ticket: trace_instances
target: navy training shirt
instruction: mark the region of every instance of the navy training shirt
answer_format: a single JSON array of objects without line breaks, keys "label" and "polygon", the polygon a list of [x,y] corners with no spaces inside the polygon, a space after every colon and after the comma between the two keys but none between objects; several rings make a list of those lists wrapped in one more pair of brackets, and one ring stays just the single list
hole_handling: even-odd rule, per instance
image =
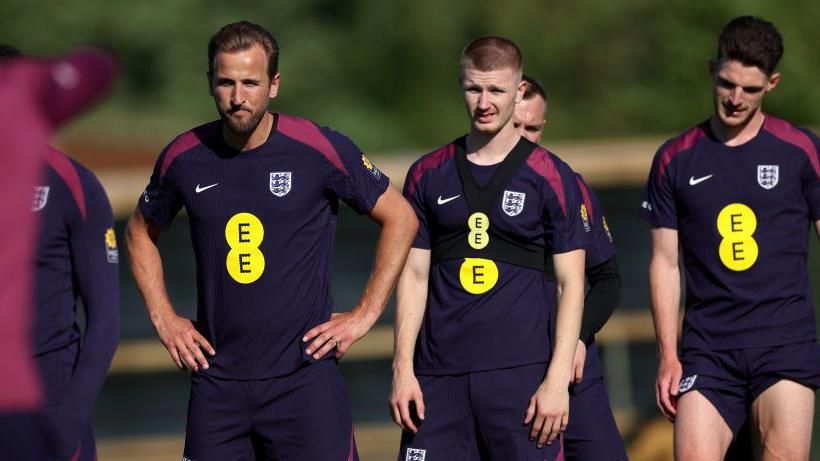
[{"label": "navy training shirt", "polygon": [[310,329],[330,318],[333,306],[330,290],[331,261],[340,198],[359,213],[368,213],[389,185],[389,178],[376,168],[353,142],[341,134],[307,120],[282,114],[274,114],[275,124],[266,142],[254,149],[238,152],[223,142],[221,121],[210,122],[182,134],[169,144],[158,158],[151,180],[139,202],[140,210],[151,225],[164,230],[183,206],[187,210],[197,267],[197,328],[215,348],[216,356],[209,359],[210,369],[202,372],[229,379],[261,379],[289,374],[311,359],[300,338]]},{"label": "navy training shirt", "polygon": [[[85,422],[89,420],[94,402],[102,386],[119,338],[119,305],[118,250],[111,207],[103,188],[92,172],[56,150],[49,148],[45,156],[45,171],[41,184],[35,187],[32,208],[40,221],[36,266],[35,303],[36,307],[34,349],[47,394],[47,404],[52,405],[63,403],[71,407],[69,413]],[[80,330],[76,320],[78,299],[82,300],[86,321],[85,336],[80,346]]]},{"label": "navy training shirt", "polygon": [[726,146],[711,133],[708,120],[662,145],[656,154],[648,180],[642,215],[654,227],[677,229],[685,269],[686,293],[682,347],[724,350],[777,346],[815,340],[815,323],[807,264],[811,223],[820,218],[820,161],[818,157],[819,138],[809,131],[797,128],[785,121],[766,115],[763,127],[754,138],[740,146]]},{"label": "navy training shirt", "polygon": [[[556,303],[556,284],[542,271],[498,261],[482,261],[483,268],[477,279],[464,269],[472,263],[470,257],[431,262],[426,309],[415,351],[414,370],[419,375],[445,375],[547,362],[551,356],[550,334]],[[495,206],[485,212],[489,223],[525,242],[543,246],[547,254],[561,253],[583,248],[589,243],[579,209],[583,202],[572,170],[556,156],[541,147],[532,144],[533,150],[494,202]],[[421,226],[412,247],[429,250],[437,234],[470,225],[468,207],[455,162],[455,146],[452,142],[414,162],[408,173],[404,193],[416,212]],[[472,165],[468,168],[479,186],[489,182],[497,167]]]}]

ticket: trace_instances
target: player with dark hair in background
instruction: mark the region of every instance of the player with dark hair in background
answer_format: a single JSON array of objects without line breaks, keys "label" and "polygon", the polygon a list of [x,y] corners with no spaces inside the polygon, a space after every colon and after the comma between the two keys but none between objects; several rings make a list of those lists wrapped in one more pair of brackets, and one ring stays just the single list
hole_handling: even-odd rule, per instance
[{"label": "player with dark hair in background", "polygon": [[[780,74],[775,70],[783,52],[782,38],[773,24],[757,17],[745,16],[731,20],[720,33],[716,59],[708,63],[713,85],[714,112],[710,118],[663,144],[657,151],[648,180],[642,213],[652,226],[652,256],[649,268],[651,294],[660,360],[656,389],[658,406],[663,414],[675,422],[675,458],[684,461],[721,460],[742,423],[751,415],[760,435],[764,460],[806,460],[809,456],[815,393],[820,381],[820,348],[816,341],[815,323],[807,263],[811,223],[820,237],[820,141],[814,133],[762,112],[763,98],[779,84]],[[686,306],[679,356],[677,339],[680,292],[679,250],[686,273]]]}]

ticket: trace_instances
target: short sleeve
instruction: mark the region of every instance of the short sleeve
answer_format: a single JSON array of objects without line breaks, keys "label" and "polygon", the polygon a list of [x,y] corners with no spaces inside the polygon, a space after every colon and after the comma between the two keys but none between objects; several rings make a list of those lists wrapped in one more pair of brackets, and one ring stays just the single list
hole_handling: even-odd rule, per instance
[{"label": "short sleeve", "polygon": [[812,221],[820,220],[820,138],[806,129],[806,133],[811,140],[814,147],[814,152],[808,152],[808,159],[802,182],[802,191],[809,208],[810,217]]},{"label": "short sleeve", "polygon": [[588,247],[591,240],[591,224],[586,213],[582,195],[575,177],[575,173],[563,162],[553,159],[554,171],[547,179],[549,193],[545,194],[544,200],[545,206],[545,241],[547,252],[553,254],[567,252]]},{"label": "short sleeve", "polygon": [[335,150],[338,157],[338,162],[330,161],[326,187],[332,191],[342,200],[360,214],[368,214],[375,205],[378,199],[386,190],[390,182],[388,176],[372,163],[355,143],[345,136],[337,132],[327,129],[322,129],[323,133]]},{"label": "short sleeve", "polygon": [[414,171],[418,168],[418,164],[414,164],[408,171],[404,184],[403,194],[405,198],[411,205],[416,214],[419,224],[417,234],[411,247],[421,249],[431,249],[430,234],[426,210],[424,203],[421,185],[424,178],[415,179]]},{"label": "short sleeve", "polygon": [[678,229],[674,192],[673,175],[674,162],[663,164],[663,154],[666,144],[659,149],[654,158],[645,190],[644,200],[641,205],[641,217],[650,223],[651,227]]},{"label": "short sleeve", "polygon": [[175,184],[173,176],[173,168],[164,169],[165,159],[169,152],[169,148],[166,148],[157,160],[149,183],[139,199],[138,206],[141,212],[151,225],[160,230],[165,230],[182,207],[182,198]]}]

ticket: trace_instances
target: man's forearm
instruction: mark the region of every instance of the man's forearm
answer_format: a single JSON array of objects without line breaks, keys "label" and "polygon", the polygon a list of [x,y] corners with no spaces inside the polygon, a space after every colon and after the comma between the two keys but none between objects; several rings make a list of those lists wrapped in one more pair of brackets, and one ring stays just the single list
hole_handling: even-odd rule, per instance
[{"label": "man's forearm", "polygon": [[680,297],[680,273],[677,264],[672,265],[654,257],[650,262],[649,271],[650,289],[653,317],[659,350],[661,356],[677,357],[678,316]]},{"label": "man's forearm", "polygon": [[175,314],[164,283],[164,274],[161,257],[158,249],[148,232],[147,226],[142,217],[138,212],[129,220],[125,233],[126,247],[128,251],[130,267],[138,288],[146,306],[150,318],[155,327],[166,315]]},{"label": "man's forearm", "polygon": [[357,307],[373,325],[381,314],[394,287],[404,264],[417,228],[415,217],[407,206],[411,219],[407,219],[405,209],[395,213],[384,222],[377,246],[373,269],[359,303]]},{"label": "man's forearm", "polygon": [[555,343],[547,375],[547,379],[553,379],[565,384],[569,382],[572,371],[572,363],[579,336],[583,312],[584,290],[584,258],[585,254],[583,250],[578,250],[568,253],[554,256],[554,261],[559,292],[557,317],[555,333]]},{"label": "man's forearm", "polygon": [[583,278],[580,283],[576,281],[563,284],[559,298],[556,328],[555,345],[549,367],[548,376],[568,382],[571,374],[571,366],[580,332],[584,296]]},{"label": "man's forearm", "polygon": [[400,276],[397,292],[397,305],[393,368],[412,367],[416,341],[420,330],[425,309],[428,286],[428,279],[419,277],[406,271]]}]

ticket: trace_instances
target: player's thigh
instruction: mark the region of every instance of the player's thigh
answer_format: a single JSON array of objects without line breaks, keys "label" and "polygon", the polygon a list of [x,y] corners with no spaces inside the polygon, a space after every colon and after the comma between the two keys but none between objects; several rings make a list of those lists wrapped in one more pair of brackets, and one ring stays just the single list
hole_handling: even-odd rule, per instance
[{"label": "player's thigh", "polygon": [[486,456],[481,458],[494,461],[512,459],[525,461],[534,460],[540,461],[557,459],[561,443],[557,440],[551,444],[538,449],[536,441],[531,441],[529,437],[531,426],[523,424],[530,399],[543,380],[546,373],[547,363],[541,363],[510,368],[470,373],[470,395],[480,435],[479,444]]},{"label": "player's thigh", "polygon": [[425,421],[415,420],[419,432],[415,434],[406,431],[402,432],[401,442],[398,457],[398,461],[479,461],[476,443],[476,429],[470,402],[467,375],[456,376],[419,376],[418,380],[422,391],[425,407]]},{"label": "player's thigh", "polygon": [[183,457],[190,461],[220,461],[225,460],[254,461],[255,457],[250,434],[250,415],[248,410],[247,381],[224,380],[201,374],[193,374],[187,420],[185,442]]},{"label": "player's thigh", "polygon": [[570,410],[568,427],[563,435],[564,452],[566,461],[626,461],[627,457],[624,444],[614,419],[605,385],[602,378],[590,380],[585,380],[574,388],[570,395]]},{"label": "player's thigh", "polygon": [[762,394],[755,399],[752,405],[752,413],[759,431],[764,453],[764,461],[769,459],[796,460],[807,460],[810,450],[814,409],[815,394],[814,390],[806,386],[790,380],[780,380],[766,389]]},{"label": "player's thigh", "polygon": [[349,402],[343,378],[335,361],[323,360],[306,366],[287,376],[254,382],[251,389],[253,410],[252,424],[254,433],[263,448],[267,459],[295,461],[330,460],[358,460]]},{"label": "player's thigh", "polygon": [[729,425],[716,407],[714,398],[708,399],[704,394],[712,391],[708,390],[694,390],[684,394],[677,400],[677,413],[675,419],[675,456],[677,461],[722,461],[732,440],[733,432]]}]

